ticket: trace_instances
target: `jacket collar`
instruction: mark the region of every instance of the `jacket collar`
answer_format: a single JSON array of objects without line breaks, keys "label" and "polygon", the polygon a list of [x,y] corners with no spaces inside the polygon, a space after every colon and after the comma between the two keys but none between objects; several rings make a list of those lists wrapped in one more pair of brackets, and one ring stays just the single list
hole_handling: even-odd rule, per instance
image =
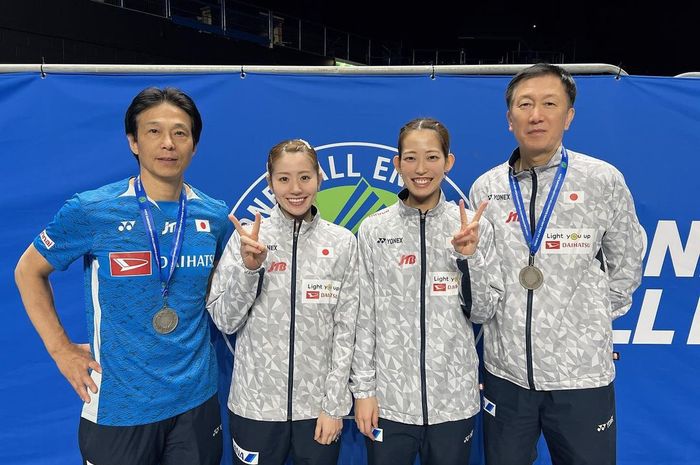
[{"label": "jacket collar", "polygon": [[[548,170],[552,168],[557,168],[561,162],[562,154],[562,145],[560,145],[554,154],[550,159],[547,164],[540,166],[535,167],[534,170],[537,172],[542,172]],[[516,161],[520,158],[520,151],[517,147],[512,153],[507,163],[509,168],[509,173],[515,174],[516,178],[517,177],[525,176],[530,170],[525,170],[515,171],[515,165]]]},{"label": "jacket collar", "polygon": [[[270,220],[277,226],[282,229],[288,229],[293,232],[296,223],[298,223],[298,220],[288,218],[280,208],[279,204],[275,204],[270,213]],[[307,234],[311,231],[318,225],[321,216],[318,212],[318,209],[312,205],[311,210],[313,216],[311,221],[302,220],[299,230],[299,234]]]},{"label": "jacket collar", "polygon": [[[126,184],[124,187],[126,189],[118,197],[135,197],[135,190],[134,183],[135,177],[131,177],[124,180]],[[186,183],[184,184],[186,191],[186,197],[188,201],[195,200],[200,198],[195,192],[193,188]],[[148,196],[148,199],[153,205],[158,206],[156,202]]]},{"label": "jacket collar", "polygon": [[[401,216],[412,216],[417,214],[420,215],[420,210],[406,205],[405,202],[409,194],[408,189],[405,188],[398,193],[399,202],[397,202],[399,210]],[[440,192],[440,197],[436,206],[427,211],[427,216],[435,216],[441,214],[447,204],[444,193],[441,189]]]}]

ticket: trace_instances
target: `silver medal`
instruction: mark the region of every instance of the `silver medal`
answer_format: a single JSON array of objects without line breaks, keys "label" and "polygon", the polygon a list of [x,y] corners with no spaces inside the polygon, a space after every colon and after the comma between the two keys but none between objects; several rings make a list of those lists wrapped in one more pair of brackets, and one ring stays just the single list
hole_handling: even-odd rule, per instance
[{"label": "silver medal", "polygon": [[173,331],[178,324],[179,319],[177,313],[171,308],[164,306],[153,316],[152,323],[155,331],[161,334],[167,334]]},{"label": "silver medal", "polygon": [[525,289],[532,290],[538,289],[543,284],[544,278],[541,270],[534,266],[530,265],[522,268],[519,274],[519,279],[520,283]]}]

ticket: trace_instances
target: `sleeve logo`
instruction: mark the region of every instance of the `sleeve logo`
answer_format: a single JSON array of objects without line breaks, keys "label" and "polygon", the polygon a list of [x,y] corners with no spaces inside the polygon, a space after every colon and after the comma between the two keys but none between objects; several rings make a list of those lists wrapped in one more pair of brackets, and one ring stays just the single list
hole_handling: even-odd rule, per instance
[{"label": "sleeve logo", "polygon": [[46,248],[47,249],[51,249],[55,244],[55,243],[48,235],[45,229],[40,234],[40,239]]}]

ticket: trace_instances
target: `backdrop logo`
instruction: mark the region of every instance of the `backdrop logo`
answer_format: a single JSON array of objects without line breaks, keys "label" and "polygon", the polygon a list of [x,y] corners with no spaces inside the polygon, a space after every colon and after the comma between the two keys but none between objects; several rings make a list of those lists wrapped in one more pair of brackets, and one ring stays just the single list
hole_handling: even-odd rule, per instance
[{"label": "backdrop logo", "polygon": [[[391,160],[397,152],[396,148],[380,144],[365,142],[341,142],[316,147],[322,172],[323,181],[316,202],[322,217],[326,220],[345,227],[355,233],[364,218],[396,202],[396,195],[403,187],[403,183]],[[260,212],[263,217],[267,217],[275,204],[274,195],[268,187],[264,172],[244,193],[234,206],[231,212],[244,222],[252,221],[256,212]],[[448,200],[468,199],[453,181],[446,177],[442,186]]]}]

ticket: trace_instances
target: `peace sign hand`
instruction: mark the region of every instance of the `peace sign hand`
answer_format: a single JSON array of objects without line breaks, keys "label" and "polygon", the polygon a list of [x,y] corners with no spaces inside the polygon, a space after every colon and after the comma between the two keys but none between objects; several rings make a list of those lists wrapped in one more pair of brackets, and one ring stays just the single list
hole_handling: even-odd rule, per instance
[{"label": "peace sign hand", "polygon": [[463,199],[459,201],[459,205],[460,209],[461,229],[455,233],[451,242],[456,252],[468,256],[473,255],[476,251],[479,240],[479,221],[488,203],[487,201],[483,201],[480,205],[470,223],[468,220],[467,214]]},{"label": "peace sign hand", "polygon": [[256,270],[260,268],[266,259],[267,253],[267,247],[258,240],[261,221],[261,217],[260,213],[256,213],[254,222],[251,230],[249,231],[244,228],[233,214],[228,216],[232,222],[240,238],[241,248],[240,253],[245,267],[250,270]]}]

